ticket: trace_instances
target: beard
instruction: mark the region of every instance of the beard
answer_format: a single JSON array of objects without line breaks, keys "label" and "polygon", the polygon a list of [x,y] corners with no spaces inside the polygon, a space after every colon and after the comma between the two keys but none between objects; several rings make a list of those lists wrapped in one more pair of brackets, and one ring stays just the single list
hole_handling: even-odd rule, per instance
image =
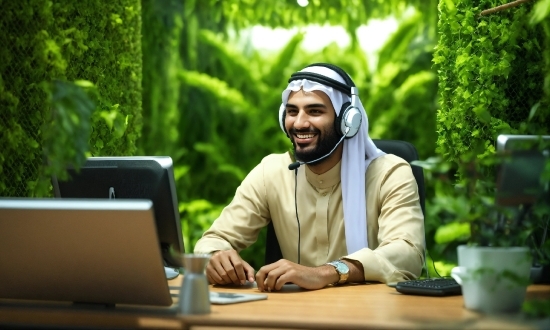
[{"label": "beard", "polygon": [[[318,135],[318,141],[316,145],[312,150],[304,151],[300,151],[296,148],[296,144],[294,139],[292,139],[292,143],[294,148],[294,153],[297,160],[304,162],[310,162],[326,155],[334,148],[341,138],[336,132],[332,125],[331,128],[327,130],[323,134],[319,129],[300,130],[300,131],[293,129],[290,130],[291,136],[296,133],[314,133]],[[318,164],[325,160],[326,158],[323,159],[309,164],[313,165]]]}]

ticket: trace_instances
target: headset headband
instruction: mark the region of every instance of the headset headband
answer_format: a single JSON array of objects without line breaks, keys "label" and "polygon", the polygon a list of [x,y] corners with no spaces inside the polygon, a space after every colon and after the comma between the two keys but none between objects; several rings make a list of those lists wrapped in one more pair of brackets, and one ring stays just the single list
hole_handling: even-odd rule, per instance
[{"label": "headset headband", "polygon": [[328,68],[334,71],[340,75],[346,84],[350,87],[356,87],[353,81],[349,75],[341,68],[335,65],[328,63],[315,63],[308,65],[306,68],[308,67],[319,66]]},{"label": "headset headband", "polygon": [[313,63],[305,68],[309,67],[318,66],[325,67],[334,71],[342,77],[346,84],[340,82],[331,78],[320,74],[309,72],[300,71],[292,74],[290,79],[288,81],[289,83],[296,80],[305,79],[317,82],[333,88],[351,97],[351,88],[356,86],[354,83],[346,72],[340,68],[334,65],[326,63]]},{"label": "headset headband", "polygon": [[288,81],[289,83],[296,80],[305,79],[317,82],[333,88],[351,97],[351,88],[348,86],[337,81],[333,79],[320,74],[308,72],[297,72],[292,74],[290,79]]}]

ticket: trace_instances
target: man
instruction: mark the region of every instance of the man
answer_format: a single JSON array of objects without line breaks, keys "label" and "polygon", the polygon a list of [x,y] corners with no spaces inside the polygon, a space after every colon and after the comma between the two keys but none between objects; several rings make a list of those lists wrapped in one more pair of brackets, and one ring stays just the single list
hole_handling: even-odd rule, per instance
[{"label": "man", "polygon": [[[281,127],[293,143],[296,162],[289,153],[268,155],[249,173],[237,190],[234,198],[194,247],[196,253],[213,253],[205,273],[212,284],[242,284],[255,281],[261,291],[280,290],[285,283],[293,283],[305,289],[316,289],[348,282],[377,281],[387,283],[416,278],[421,273],[424,255],[424,222],[420,205],[417,185],[409,164],[401,158],[381,152],[368,136],[368,120],[352,80],[341,68],[329,64],[317,63],[309,66],[291,76],[288,87],[282,92],[282,103],[279,113]],[[260,230],[271,222],[274,227],[284,259],[264,266],[255,274],[253,268],[239,256],[238,252],[254,243]]]}]

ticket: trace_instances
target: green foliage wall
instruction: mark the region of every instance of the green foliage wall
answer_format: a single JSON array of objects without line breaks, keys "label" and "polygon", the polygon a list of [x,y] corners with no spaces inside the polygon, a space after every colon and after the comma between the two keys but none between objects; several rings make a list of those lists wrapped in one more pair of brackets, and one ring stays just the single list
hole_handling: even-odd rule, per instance
[{"label": "green foliage wall", "polygon": [[183,28],[183,2],[178,0],[159,1],[153,0],[142,0],[142,39],[143,77],[142,86],[144,91],[143,95],[142,112],[144,118],[142,134],[146,138],[138,140],[139,153],[151,155],[171,155],[176,162],[180,156],[178,142],[179,133],[177,125],[180,117],[180,112],[178,106],[180,82],[176,76],[182,68],[179,53],[180,36]]},{"label": "green foliage wall", "polygon": [[[456,245],[465,243],[470,235],[470,225],[458,220],[474,218],[483,206],[479,201],[472,203],[472,199],[464,194],[464,180],[474,167],[465,167],[463,163],[478,159],[478,169],[484,182],[495,183],[495,166],[487,165],[495,151],[496,136],[503,133],[520,134],[549,134],[550,120],[549,78],[550,73],[548,16],[550,5],[549,0],[532,1],[485,16],[480,15],[482,11],[510,2],[499,0],[441,0],[439,4],[438,42],[433,59],[439,80],[439,109],[437,117],[437,151],[447,165],[459,170],[455,177],[446,177],[444,173],[451,173],[455,170],[427,173],[427,177],[437,182],[427,210],[427,243],[434,258],[456,262]],[[475,187],[476,197],[483,197],[478,190],[486,189],[482,182],[478,182]],[[491,199],[487,198],[486,204],[492,205]],[[471,184],[469,191],[475,191]]]},{"label": "green foliage wall", "polygon": [[[49,1],[44,0],[12,1],[2,0],[0,22],[0,123],[0,196],[43,196],[49,194],[49,175],[54,174],[70,163],[76,166],[83,161],[86,152],[96,155],[128,155],[136,152],[135,141],[139,135],[141,123],[141,29],[140,2],[136,0],[123,0],[112,2],[89,0],[76,2],[63,0]],[[45,165],[48,160],[55,169]]]},{"label": "green foliage wall", "polygon": [[448,161],[458,161],[460,157],[478,146],[483,146],[485,154],[493,154],[496,136],[501,133],[546,134],[550,125],[550,112],[548,99],[544,97],[544,78],[549,69],[543,58],[549,37],[539,25],[530,25],[529,20],[533,3],[527,3],[520,6],[485,16],[480,16],[481,11],[508,2],[493,0],[472,1],[468,0],[440,1],[439,42],[433,59],[439,74],[440,110],[437,117],[438,135],[437,150]]},{"label": "green foliage wall", "polygon": [[550,105],[550,0],[539,0],[534,5],[530,18],[530,23],[536,26],[537,24],[542,29],[544,36],[544,42],[542,45],[543,60],[544,66],[543,72],[545,77],[543,86],[544,92],[544,96],[541,104]]}]

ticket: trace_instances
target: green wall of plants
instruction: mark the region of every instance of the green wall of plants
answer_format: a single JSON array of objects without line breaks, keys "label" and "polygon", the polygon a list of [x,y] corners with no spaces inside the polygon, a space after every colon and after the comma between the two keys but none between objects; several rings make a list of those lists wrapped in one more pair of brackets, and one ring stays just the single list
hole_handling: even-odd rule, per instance
[{"label": "green wall of plants", "polygon": [[544,91],[544,79],[550,69],[544,59],[544,55],[547,51],[548,35],[540,24],[531,24],[530,19],[533,8],[532,2],[484,16],[479,15],[483,10],[495,7],[509,1],[491,0],[474,1],[468,0],[439,1],[440,18],[438,26],[440,37],[434,57],[434,62],[439,75],[440,110],[437,117],[437,131],[438,135],[437,150],[446,160],[457,161],[463,155],[477,146],[484,146],[486,154],[493,154],[496,136],[501,133],[532,134],[546,134],[550,125],[550,110],[548,100]]},{"label": "green wall of plants", "polygon": [[[546,0],[528,2],[482,16],[485,11],[510,2],[499,0],[483,0],[479,1],[463,0],[441,0],[439,4],[438,43],[433,57],[434,67],[438,73],[439,108],[436,121],[437,137],[437,153],[446,165],[426,175],[435,185],[427,210],[427,239],[433,258],[456,263],[456,245],[466,243],[473,235],[468,221],[474,221],[487,215],[487,209],[493,206],[496,175],[494,159],[496,139],[499,134],[549,134],[550,118],[549,78],[550,73],[549,48],[550,33],[549,25],[550,1]],[[493,228],[486,234],[495,236]],[[493,237],[495,242],[502,237]]]},{"label": "green wall of plants", "polygon": [[24,1],[1,1],[2,14],[0,20],[0,127],[0,196],[47,196],[51,194],[49,179],[51,174],[63,175],[63,168],[68,165],[80,165],[87,155],[129,155],[136,152],[135,142],[139,135],[142,120],[141,115],[141,12],[140,0],[122,0],[114,2],[91,0],[75,2],[63,0],[50,1],[28,0]]}]

